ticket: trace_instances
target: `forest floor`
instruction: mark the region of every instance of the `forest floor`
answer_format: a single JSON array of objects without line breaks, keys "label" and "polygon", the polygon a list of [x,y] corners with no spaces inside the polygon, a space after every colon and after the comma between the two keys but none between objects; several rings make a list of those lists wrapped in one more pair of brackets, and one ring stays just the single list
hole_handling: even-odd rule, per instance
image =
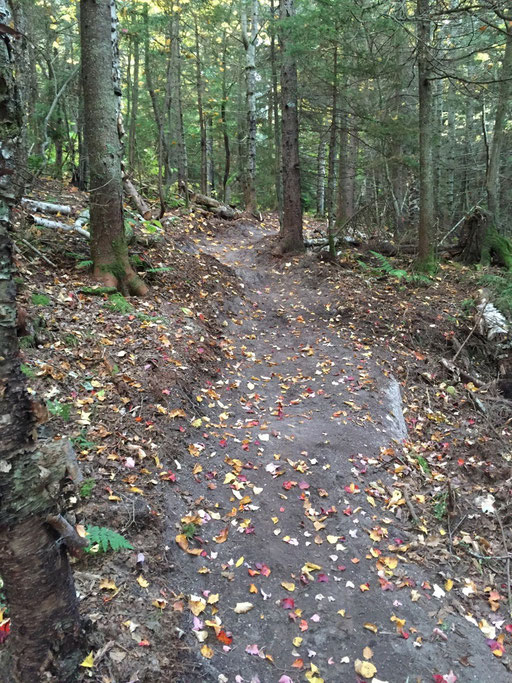
[{"label": "forest floor", "polygon": [[[51,266],[19,240],[18,263],[23,282],[20,299],[29,311],[32,329],[22,351],[23,366],[33,398],[47,404],[52,419],[41,426],[42,438],[72,437],[86,478],[80,494],[69,493],[76,523],[105,526],[124,534],[135,550],[92,554],[74,561],[74,572],[86,620],[91,658],[83,660],[82,680],[123,683],[145,681],[299,683],[506,681],[511,674],[512,629],[505,560],[512,545],[510,497],[511,409],[505,400],[450,378],[440,361],[453,355],[451,337],[464,341],[474,326],[464,303],[477,289],[475,273],[449,263],[428,286],[419,287],[363,270],[350,252],[336,266],[310,253],[281,260],[272,256],[276,227],[273,215],[260,224],[247,219],[229,223],[176,212],[164,218],[164,242],[135,249],[152,291],[145,300],[90,295],[84,287],[93,283],[77,264],[88,259],[83,238],[35,230],[27,238],[52,262]],[[85,195],[43,185],[37,195],[81,208]],[[484,377],[493,367],[475,332],[465,344]]]}]

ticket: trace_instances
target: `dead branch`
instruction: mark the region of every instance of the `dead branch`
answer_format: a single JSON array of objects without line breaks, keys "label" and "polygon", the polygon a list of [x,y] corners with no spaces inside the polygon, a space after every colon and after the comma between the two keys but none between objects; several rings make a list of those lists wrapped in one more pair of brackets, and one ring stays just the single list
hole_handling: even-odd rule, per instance
[{"label": "dead branch", "polygon": [[28,198],[22,198],[21,201],[22,206],[30,211],[54,214],[70,215],[73,211],[71,206],[40,201]]},{"label": "dead branch", "polygon": [[33,214],[28,216],[29,222],[40,227],[52,229],[57,229],[67,231],[75,232],[88,239],[90,238],[90,233],[80,227],[76,227],[76,225],[69,225],[61,222],[43,218]]}]

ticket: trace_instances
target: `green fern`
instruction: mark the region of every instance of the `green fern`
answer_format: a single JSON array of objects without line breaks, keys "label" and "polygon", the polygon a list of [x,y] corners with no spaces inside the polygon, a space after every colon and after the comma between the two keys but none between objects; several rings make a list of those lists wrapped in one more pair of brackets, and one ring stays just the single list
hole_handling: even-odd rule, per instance
[{"label": "green fern", "polygon": [[82,269],[89,268],[93,266],[93,261],[91,260],[81,260],[76,264],[75,268],[78,269]]},{"label": "green fern", "polygon": [[84,550],[89,553],[102,552],[106,553],[109,549],[115,551],[123,549],[128,549],[133,550],[133,547],[125,537],[118,533],[108,528],[104,527],[91,526],[87,525],[86,530],[89,544]]},{"label": "green fern", "polygon": [[377,252],[371,251],[370,253],[376,258],[379,264],[378,271],[399,280],[403,280],[409,284],[424,285],[430,285],[431,279],[424,275],[415,273],[409,274],[405,269],[396,269],[387,257]]}]

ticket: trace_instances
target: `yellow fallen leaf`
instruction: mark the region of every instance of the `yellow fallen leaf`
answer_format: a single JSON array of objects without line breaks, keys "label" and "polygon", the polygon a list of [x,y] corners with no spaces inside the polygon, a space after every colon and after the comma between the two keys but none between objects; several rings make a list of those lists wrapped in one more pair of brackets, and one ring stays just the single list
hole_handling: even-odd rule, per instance
[{"label": "yellow fallen leaf", "polygon": [[207,603],[211,605],[216,604],[219,600],[219,594],[212,594],[208,596]]},{"label": "yellow fallen leaf", "polygon": [[364,628],[373,632],[376,633],[378,632],[378,628],[375,624],[367,622],[367,623],[364,624]]},{"label": "yellow fallen leaf", "polygon": [[374,664],[370,662],[357,659],[354,663],[354,667],[357,674],[367,679],[372,679],[377,672],[377,670]]},{"label": "yellow fallen leaf", "polygon": [[198,616],[205,610],[206,606],[206,602],[201,598],[192,595],[189,601],[189,608],[194,616]]},{"label": "yellow fallen leaf", "polygon": [[217,537],[216,535],[213,540],[219,544],[223,543],[227,540],[229,531],[228,527],[223,528]]},{"label": "yellow fallen leaf", "polygon": [[134,486],[131,486],[129,489],[130,491],[134,493],[143,494],[144,492],[143,490],[138,487]]},{"label": "yellow fallen leaf", "polygon": [[161,609],[161,610],[165,609],[168,603],[165,599],[154,599],[151,604],[155,607]]},{"label": "yellow fallen leaf", "polygon": [[372,658],[373,657],[373,653],[372,649],[368,646],[366,646],[363,650],[363,657],[368,660]]},{"label": "yellow fallen leaf", "polygon": [[137,579],[137,583],[143,588],[147,588],[149,585],[149,581],[147,581],[142,575],[138,575],[140,576]]},{"label": "yellow fallen leaf", "polygon": [[118,589],[114,581],[109,579],[102,579],[99,584],[100,589],[117,591]]},{"label": "yellow fallen leaf", "polygon": [[214,653],[213,649],[207,645],[206,644],[202,646],[200,651],[203,657],[210,659],[213,657]]},{"label": "yellow fallen leaf", "polygon": [[295,590],[295,583],[291,582],[281,582],[281,584],[287,591],[292,592]]},{"label": "yellow fallen leaf", "polygon": [[235,567],[239,567],[243,564],[244,560],[244,558],[242,555],[237,561],[235,564]]},{"label": "yellow fallen leaf", "polygon": [[452,579],[447,579],[444,586],[445,590],[448,592],[452,590],[454,583]]},{"label": "yellow fallen leaf", "polygon": [[183,534],[178,534],[175,539],[176,542],[180,548],[189,554],[194,555],[200,555],[202,551],[199,548],[193,549],[190,548],[188,538]]},{"label": "yellow fallen leaf", "polygon": [[93,668],[94,666],[94,656],[92,650],[87,656],[81,663],[80,666],[86,668]]},{"label": "yellow fallen leaf", "polygon": [[295,647],[299,647],[303,641],[303,638],[298,636],[294,638],[292,642]]},{"label": "yellow fallen leaf", "polygon": [[331,535],[327,535],[326,539],[328,543],[332,544],[336,544],[338,542],[339,538],[339,536]]}]

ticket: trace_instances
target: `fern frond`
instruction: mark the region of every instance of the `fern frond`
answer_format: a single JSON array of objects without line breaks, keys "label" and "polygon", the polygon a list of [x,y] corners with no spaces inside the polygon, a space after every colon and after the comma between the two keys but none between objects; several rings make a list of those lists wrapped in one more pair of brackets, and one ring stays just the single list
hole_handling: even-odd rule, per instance
[{"label": "fern frond", "polygon": [[[121,549],[129,549],[133,550],[133,547],[125,537],[111,529],[104,527],[91,526],[89,524],[86,528],[87,537],[89,541],[89,545],[85,548],[85,552],[94,552],[101,551],[105,553],[110,549],[114,551],[117,551]],[[98,550],[93,550],[94,546],[98,546]]]}]

